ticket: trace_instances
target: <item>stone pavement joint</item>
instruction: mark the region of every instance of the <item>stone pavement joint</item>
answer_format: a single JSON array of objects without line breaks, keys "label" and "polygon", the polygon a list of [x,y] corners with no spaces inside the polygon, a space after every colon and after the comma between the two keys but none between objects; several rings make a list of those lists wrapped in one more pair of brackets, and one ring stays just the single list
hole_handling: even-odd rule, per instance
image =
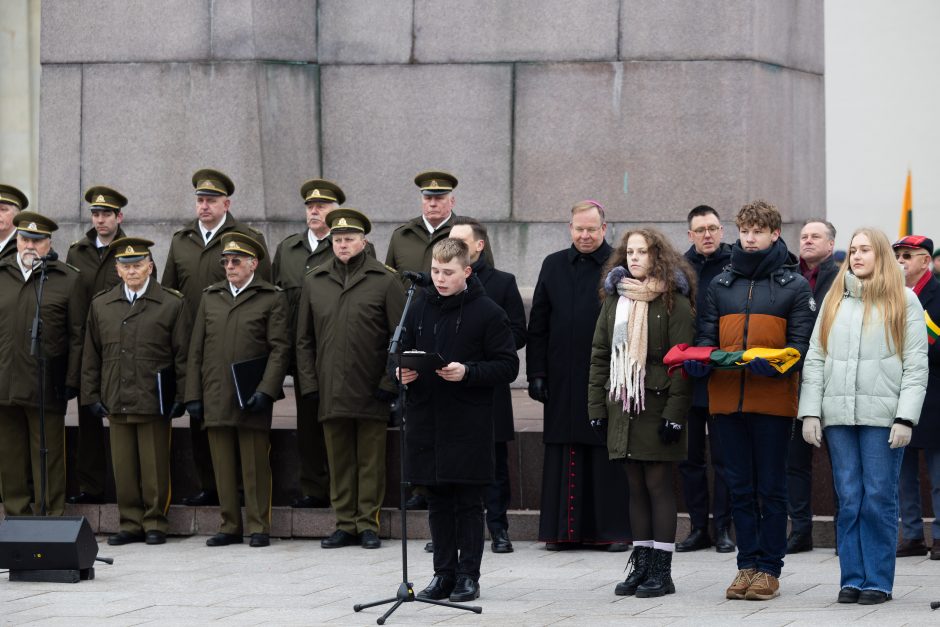
[{"label": "stone pavement joint", "polygon": [[[165,546],[136,544],[110,548],[99,536],[99,555],[114,557],[115,565],[98,564],[95,579],[74,584],[13,583],[0,574],[0,625],[64,625],[69,627],[109,625],[372,625],[390,605],[354,612],[353,605],[393,597],[401,580],[401,547],[397,540],[386,540],[378,551],[353,547],[323,551],[314,539],[273,540],[270,548],[253,549],[245,545],[216,548],[206,547],[203,537],[170,538]],[[768,602],[728,601],[723,592],[736,573],[735,557],[709,550],[675,555],[673,566],[677,594],[653,599],[614,596],[613,587],[622,579],[628,555],[589,551],[548,552],[540,542],[516,541],[514,553],[497,555],[486,549],[482,565],[480,615],[417,603],[404,603],[388,620],[389,625],[512,625],[518,627],[549,625],[724,625],[738,621],[759,621],[761,625],[868,624],[882,626],[939,624],[940,614],[929,609],[929,602],[940,599],[940,563],[923,558],[899,559],[893,601],[879,606],[840,605],[835,602],[839,587],[839,565],[830,548],[787,557],[781,579],[781,597]],[[423,552],[424,539],[408,541],[409,577],[416,591],[423,588],[432,576],[431,556]]]}]

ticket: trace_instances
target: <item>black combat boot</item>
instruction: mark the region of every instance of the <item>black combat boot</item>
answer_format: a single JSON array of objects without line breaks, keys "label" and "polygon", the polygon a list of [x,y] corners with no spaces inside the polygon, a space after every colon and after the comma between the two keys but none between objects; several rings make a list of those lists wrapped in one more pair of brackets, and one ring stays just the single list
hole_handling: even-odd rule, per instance
[{"label": "black combat boot", "polygon": [[636,597],[641,598],[658,597],[675,593],[675,587],[671,575],[671,570],[672,552],[656,549],[654,549],[652,559],[649,576],[636,590]]},{"label": "black combat boot", "polygon": [[628,567],[630,571],[625,581],[618,583],[615,589],[615,594],[619,596],[630,596],[635,594],[639,585],[647,579],[649,573],[652,557],[654,551],[653,547],[635,546],[628,561]]}]

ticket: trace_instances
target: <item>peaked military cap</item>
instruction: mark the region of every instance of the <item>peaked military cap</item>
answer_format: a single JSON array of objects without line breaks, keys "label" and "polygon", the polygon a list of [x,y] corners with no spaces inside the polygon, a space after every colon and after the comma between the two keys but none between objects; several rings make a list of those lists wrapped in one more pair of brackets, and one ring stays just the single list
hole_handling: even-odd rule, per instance
[{"label": "peaked military cap", "polygon": [[193,174],[192,183],[195,189],[196,195],[221,196],[231,196],[234,192],[235,188],[234,184],[228,176],[219,171],[211,169],[202,169]]},{"label": "peaked military cap", "polygon": [[135,237],[124,237],[114,240],[109,246],[110,249],[115,251],[115,257],[116,261],[126,263],[132,263],[146,258],[151,254],[150,247],[154,245],[154,242],[143,238]]},{"label": "peaked military cap", "polygon": [[256,240],[240,232],[235,231],[231,231],[222,235],[221,241],[222,245],[222,254],[236,254],[252,256],[259,260],[263,259],[265,255],[264,247]]},{"label": "peaked military cap", "polygon": [[0,184],[0,202],[14,205],[21,210],[26,209],[29,203],[27,198],[24,193],[14,186],[4,184]]},{"label": "peaked military cap", "polygon": [[84,196],[85,200],[90,203],[92,210],[99,209],[104,209],[116,211],[120,211],[123,207],[127,205],[127,199],[118,191],[105,186],[93,186],[87,190]]},{"label": "peaked military cap", "polygon": [[371,222],[365,215],[356,209],[346,208],[341,208],[330,211],[327,217],[331,232],[356,231],[367,235],[371,230]]},{"label": "peaked military cap", "polygon": [[13,219],[13,223],[16,227],[19,234],[31,239],[42,239],[51,237],[51,233],[59,228],[57,223],[51,219],[38,213],[29,211],[20,211]]},{"label": "peaked military cap", "polygon": [[314,202],[334,202],[341,205],[346,199],[344,192],[336,183],[323,179],[312,179],[305,182],[301,188],[301,194],[305,203]]},{"label": "peaked military cap", "polygon": [[441,171],[427,171],[418,174],[414,180],[415,184],[421,189],[422,194],[426,196],[439,195],[444,195],[450,193],[456,188],[458,181],[456,177],[449,173]]}]

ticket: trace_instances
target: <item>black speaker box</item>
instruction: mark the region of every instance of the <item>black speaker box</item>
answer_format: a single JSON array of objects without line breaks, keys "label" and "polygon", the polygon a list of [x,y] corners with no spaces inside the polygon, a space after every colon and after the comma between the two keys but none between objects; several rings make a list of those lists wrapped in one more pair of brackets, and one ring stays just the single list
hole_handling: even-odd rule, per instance
[{"label": "black speaker box", "polygon": [[9,517],[0,526],[0,568],[10,569],[10,581],[33,581],[74,582],[95,577],[93,567],[98,551],[98,545],[88,521],[83,517]]}]

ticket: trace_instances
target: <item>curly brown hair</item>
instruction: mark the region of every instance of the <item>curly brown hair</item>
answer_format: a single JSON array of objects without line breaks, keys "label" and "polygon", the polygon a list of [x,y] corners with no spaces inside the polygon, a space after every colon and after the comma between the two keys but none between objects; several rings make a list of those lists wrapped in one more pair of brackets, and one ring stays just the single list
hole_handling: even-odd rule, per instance
[{"label": "curly brown hair", "polygon": [[739,229],[754,226],[761,228],[766,228],[771,231],[780,230],[782,227],[782,218],[780,213],[776,206],[764,200],[755,200],[743,206],[738,212],[735,219],[736,225]]},{"label": "curly brown hair", "polygon": [[666,288],[663,298],[668,312],[672,311],[673,295],[680,287],[678,276],[683,276],[688,287],[688,297],[694,308],[697,278],[692,268],[685,258],[668,240],[663,233],[656,229],[648,227],[628,230],[622,237],[619,244],[612,253],[602,273],[599,292],[601,302],[608,296],[603,283],[610,270],[618,266],[627,267],[627,243],[631,235],[638,234],[646,240],[650,257],[650,270],[648,276],[662,281]]}]

